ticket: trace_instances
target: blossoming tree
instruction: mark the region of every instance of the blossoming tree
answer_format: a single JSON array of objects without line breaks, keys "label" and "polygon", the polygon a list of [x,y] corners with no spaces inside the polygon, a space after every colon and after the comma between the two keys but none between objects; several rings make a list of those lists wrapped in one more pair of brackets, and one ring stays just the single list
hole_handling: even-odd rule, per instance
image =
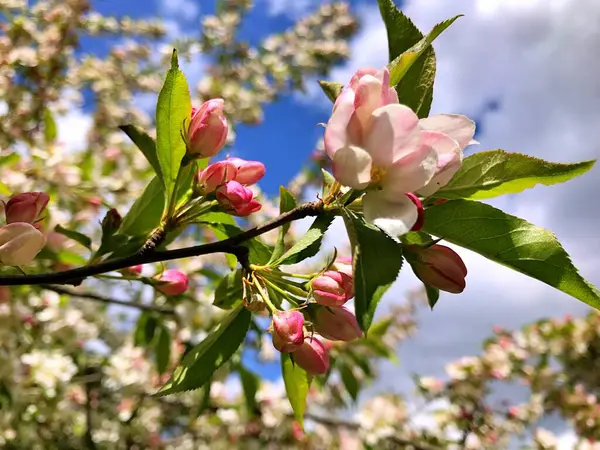
[{"label": "blossoming tree", "polygon": [[[347,42],[356,25],[346,4],[326,5],[282,35],[272,36],[255,48],[237,40],[236,29],[252,5],[244,0],[221,0],[216,15],[205,18],[201,40],[182,39],[168,51],[170,70],[162,77],[165,60],[161,24],[100,16],[86,0],[24,2],[4,0],[0,42],[0,98],[4,107],[0,135],[5,224],[0,227],[0,314],[1,326],[0,437],[5,448],[239,448],[504,448],[519,432],[543,449],[555,445],[550,431],[539,428],[527,436],[545,410],[557,412],[573,423],[583,446],[600,437],[600,418],[594,374],[597,318],[541,322],[516,335],[499,329],[480,357],[467,358],[448,367],[449,381],[418,378],[418,401],[441,403],[437,427],[419,428],[410,421],[404,398],[379,396],[362,403],[357,420],[344,420],[328,411],[355,403],[363,386],[377,377],[377,361],[395,358],[395,347],[413,331],[420,295],[374,320],[381,299],[407,264],[423,283],[425,300],[433,309],[442,291],[459,295],[466,287],[467,268],[457,253],[439,242],[453,243],[548,284],[598,309],[600,292],[582,278],[553,234],[480,201],[568,180],[587,172],[595,162],[553,163],[501,150],[479,151],[464,159],[463,150],[475,142],[475,123],[464,115],[429,115],[435,75],[433,41],[459,18],[448,19],[424,36],[390,0],[378,0],[388,38],[389,64],[382,68],[358,68],[351,80],[319,82],[334,106],[323,136],[323,150],[273,202],[256,187],[268,168],[262,162],[224,156],[238,123],[260,123],[262,105],[289,91],[301,88],[309,76],[322,75],[347,54]],[[93,98],[93,124],[84,150],[67,151],[57,139],[56,118],[85,95]],[[533,392],[528,404],[494,406],[488,398],[491,382],[525,379]],[[104,32],[139,37],[113,49],[104,57],[77,54],[80,37]],[[201,51],[215,58],[206,78],[191,90],[178,58],[192,58]],[[283,388],[265,382],[249,367],[252,359],[275,360],[279,356]],[[349,245],[336,249],[323,245],[324,235],[337,216],[344,220]],[[154,121],[136,103],[144,92],[159,92]],[[314,217],[311,228],[300,235],[294,221]],[[307,185],[319,186],[321,194],[307,199]],[[241,392],[226,388],[239,378]],[[556,370],[548,360],[557,359],[564,370]]]}]

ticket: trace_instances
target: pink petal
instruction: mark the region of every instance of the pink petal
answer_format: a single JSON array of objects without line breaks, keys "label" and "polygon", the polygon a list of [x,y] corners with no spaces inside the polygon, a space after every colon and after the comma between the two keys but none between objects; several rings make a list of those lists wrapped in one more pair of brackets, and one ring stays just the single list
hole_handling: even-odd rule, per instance
[{"label": "pink petal", "polygon": [[387,199],[392,200],[406,193],[415,191],[424,187],[432,178],[435,175],[438,161],[438,156],[435,150],[431,147],[427,145],[422,145],[420,149],[402,158],[389,167],[385,178],[383,182],[383,193]]},{"label": "pink petal", "polygon": [[368,186],[371,180],[371,176],[372,160],[368,153],[360,147],[351,146],[340,148],[335,154],[333,160],[333,174],[336,180],[342,184],[357,189],[363,189]]},{"label": "pink petal", "polygon": [[386,167],[407,155],[420,148],[420,130],[418,118],[411,109],[406,106],[398,104],[390,104],[377,109],[372,115],[370,128],[365,139],[365,148],[372,158],[375,166]]},{"label": "pink petal", "polygon": [[426,197],[431,195],[449,182],[454,175],[461,167],[463,154],[458,143],[447,135],[439,132],[427,131],[422,132],[424,141],[428,143],[436,152],[438,156],[438,160],[436,173],[430,181],[423,187],[415,190],[421,195]]},{"label": "pink petal", "polygon": [[403,194],[393,201],[388,200],[380,191],[373,191],[367,193],[363,198],[363,213],[367,221],[374,224],[389,234],[390,236],[395,237],[403,235],[410,231],[418,219],[418,209],[410,199]]},{"label": "pink petal", "polygon": [[369,124],[371,116],[375,110],[382,105],[382,86],[381,81],[374,76],[370,75],[366,75],[360,79],[355,93],[354,106],[356,110],[356,115],[361,124],[362,129],[366,130]]},{"label": "pink petal", "polygon": [[452,114],[440,114],[419,120],[422,129],[440,132],[445,134],[456,140],[462,150],[472,143],[476,143],[473,139],[475,132],[476,125],[473,121],[464,115]]},{"label": "pink petal", "polygon": [[348,135],[348,126],[351,118],[354,112],[354,91],[347,89],[338,97],[334,110],[327,124],[324,136],[324,144],[326,152],[332,160],[337,150],[347,145],[350,139]]}]

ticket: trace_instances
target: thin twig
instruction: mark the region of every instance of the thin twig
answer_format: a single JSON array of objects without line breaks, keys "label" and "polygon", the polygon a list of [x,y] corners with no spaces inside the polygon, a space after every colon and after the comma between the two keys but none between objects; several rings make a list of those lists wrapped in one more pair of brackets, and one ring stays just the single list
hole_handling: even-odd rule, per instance
[{"label": "thin twig", "polygon": [[171,315],[175,315],[175,310],[171,308],[157,306],[148,304],[134,303],[102,296],[88,292],[80,292],[58,286],[44,284],[40,286],[44,289],[52,291],[62,295],[67,295],[84,299],[87,299],[107,304],[114,304],[137,309],[150,312],[156,312],[162,314]]},{"label": "thin twig", "polygon": [[323,202],[315,201],[301,205],[260,226],[255,227],[230,238],[216,242],[168,251],[158,251],[146,254],[139,254],[107,261],[96,264],[58,272],[26,275],[10,275],[0,276],[0,285],[8,286],[13,285],[67,284],[78,285],[87,277],[127,268],[136,265],[165,261],[216,253],[227,253],[235,255],[243,266],[248,266],[248,248],[241,244],[287,223],[310,216],[316,216],[323,211]]}]

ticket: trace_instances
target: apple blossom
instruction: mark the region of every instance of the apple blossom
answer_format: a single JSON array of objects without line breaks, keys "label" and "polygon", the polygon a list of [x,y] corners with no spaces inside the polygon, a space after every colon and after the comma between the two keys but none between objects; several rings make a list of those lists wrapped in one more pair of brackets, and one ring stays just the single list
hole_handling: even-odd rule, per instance
[{"label": "apple blossom", "polygon": [[445,246],[436,244],[427,248],[423,248],[416,246],[407,246],[407,259],[411,265],[416,276],[428,285],[450,293],[459,293],[463,291],[466,285],[465,278],[467,274],[467,269],[464,263],[458,254],[453,250]]},{"label": "apple blossom", "polygon": [[342,272],[330,270],[325,272],[321,275],[311,280],[311,285],[313,289],[313,295],[316,302],[325,306],[341,306],[354,296],[354,289],[352,277]]},{"label": "apple blossom", "polygon": [[195,157],[204,158],[216,155],[226,143],[228,131],[228,123],[223,111],[225,100],[218,98],[205,101],[200,108],[192,110],[191,118],[185,138],[187,144],[188,154],[194,155]]},{"label": "apple blossom", "polygon": [[201,195],[206,195],[215,191],[216,189],[235,178],[237,170],[236,166],[228,160],[220,161],[212,164],[197,173],[196,179],[198,190]]},{"label": "apple blossom", "polygon": [[293,354],[294,361],[307,372],[310,374],[317,375],[325,374],[329,369],[329,357],[327,351],[321,342],[317,338],[310,336],[305,339],[303,345],[297,350]]},{"label": "apple blossom", "polygon": [[160,282],[155,284],[156,289],[164,294],[169,296],[182,294],[186,292],[189,286],[189,278],[182,272],[175,269],[167,269],[156,277],[154,278]]},{"label": "apple blossom", "polygon": [[233,164],[237,170],[235,174],[234,180],[245,186],[256,184],[264,175],[266,171],[264,164],[258,161],[248,161],[235,157],[227,158],[226,161]]},{"label": "apple blossom", "polygon": [[33,224],[38,220],[40,215],[46,207],[49,201],[49,195],[43,192],[25,192],[14,196],[6,203],[5,210],[7,224],[21,222]]},{"label": "apple blossom", "polygon": [[260,202],[254,198],[254,193],[248,188],[235,181],[230,181],[216,189],[216,196],[219,203],[226,211],[237,216],[244,217],[249,215],[259,210],[262,206]]},{"label": "apple blossom", "polygon": [[32,261],[45,245],[46,239],[44,235],[31,224],[22,222],[16,222],[0,227],[0,263],[11,266],[18,266],[26,264]]},{"label": "apple blossom", "polygon": [[272,324],[273,328],[273,346],[279,351],[285,353],[293,352],[301,347],[304,341],[304,316],[298,311],[274,311]]}]

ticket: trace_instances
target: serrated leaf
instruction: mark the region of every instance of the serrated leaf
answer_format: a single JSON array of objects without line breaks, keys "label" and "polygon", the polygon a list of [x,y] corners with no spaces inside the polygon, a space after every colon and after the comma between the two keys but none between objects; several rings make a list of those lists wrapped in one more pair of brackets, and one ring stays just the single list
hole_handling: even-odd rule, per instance
[{"label": "serrated leaf", "polygon": [[[283,255],[285,248],[285,237],[290,227],[291,223],[287,223],[279,228],[279,235],[272,254],[268,262],[271,263],[279,258]],[[291,210],[296,207],[296,201],[292,194],[284,187],[280,185],[280,215]]]},{"label": "serrated leaf", "polygon": [[351,226],[348,232],[355,244],[353,252],[355,285],[355,309],[358,322],[365,333],[369,330],[378,304],[382,296],[396,279],[402,266],[402,248],[400,244],[377,227],[368,223],[360,216],[349,210],[344,210],[345,221],[347,228]]},{"label": "serrated leaf", "polygon": [[181,363],[175,370],[171,378],[156,395],[161,396],[196,389],[201,387],[210,380],[214,372],[230,359],[244,341],[251,321],[251,313],[240,305],[225,318],[205,339],[186,355]]},{"label": "serrated leaf", "polygon": [[323,181],[322,198],[326,198],[330,191],[336,180],[335,179],[331,173],[324,169],[320,169],[323,177]]},{"label": "serrated leaf", "polygon": [[435,242],[433,238],[429,235],[421,231],[417,232],[411,231],[400,237],[403,244],[408,245],[417,245],[421,247],[427,247],[431,245]]},{"label": "serrated leaf", "polygon": [[275,262],[272,264],[275,266],[281,265],[294,264],[316,255],[319,250],[325,233],[333,221],[334,215],[327,213],[323,213],[316,219],[303,237],[291,248]]},{"label": "serrated leaf", "polygon": [[360,388],[359,383],[356,377],[348,365],[342,364],[339,368],[340,375],[343,383],[352,400],[356,402]]},{"label": "serrated leaf", "polygon": [[92,241],[89,237],[84,234],[77,231],[68,229],[59,225],[55,225],[54,231],[67,237],[77,242],[87,248],[91,250]]},{"label": "serrated leaf", "polygon": [[437,303],[439,299],[440,294],[440,290],[431,286],[424,284],[424,286],[429,306],[433,310],[434,307]]},{"label": "serrated leaf", "polygon": [[581,277],[570,258],[557,239],[551,232],[486,204],[474,201],[460,200],[451,200],[443,204],[430,207],[426,210],[424,230],[445,240],[473,251],[491,260],[537,279],[578,299],[597,309],[600,309],[600,291]]},{"label": "serrated leaf", "polygon": [[143,193],[134,203],[124,218],[118,233],[133,236],[145,236],[152,232],[160,223],[164,207],[164,188],[161,181],[158,177],[154,177],[146,187]]},{"label": "serrated leaf", "polygon": [[[433,49],[430,45],[418,60],[411,67],[396,87],[400,103],[408,106],[421,118],[428,116],[433,97],[433,86],[436,68],[435,54]],[[378,0],[380,11],[385,24],[388,38],[389,61],[393,61],[400,55],[419,42],[424,36],[407,16],[402,13],[394,4],[392,0]]]},{"label": "serrated leaf", "polygon": [[44,129],[44,139],[47,144],[53,143],[56,139],[57,135],[57,126],[55,120],[51,111],[47,108],[45,108],[43,113]]},{"label": "serrated leaf", "polygon": [[478,200],[491,198],[501,195],[518,193],[540,184],[547,185],[562,183],[585,173],[593,167],[595,160],[567,164],[550,162],[519,153],[507,153],[503,149],[478,152],[464,159],[461,169],[454,176],[446,186],[432,196],[439,198],[456,199],[461,198],[473,200]]},{"label": "serrated leaf", "polygon": [[395,86],[399,83],[413,65],[424,53],[438,36],[456,21],[456,20],[463,15],[458,15],[434,26],[430,33],[410,48],[401,54],[391,62],[389,63],[388,67],[390,71],[390,85]]},{"label": "serrated leaf", "polygon": [[157,154],[156,145],[154,139],[142,130],[133,125],[124,125],[119,127],[122,131],[126,133],[127,135],[143,154],[154,170],[157,176],[162,180],[161,166],[160,165]]},{"label": "serrated leaf", "polygon": [[343,83],[329,81],[319,80],[318,82],[323,91],[329,99],[334,103],[344,87]]},{"label": "serrated leaf", "polygon": [[155,350],[155,358],[156,362],[157,370],[159,374],[163,374],[166,370],[168,366],[170,361],[171,349],[171,335],[169,329],[162,325],[159,329],[159,333],[156,341]]},{"label": "serrated leaf", "polygon": [[252,416],[256,415],[258,410],[258,406],[256,400],[256,394],[260,385],[260,380],[258,376],[241,365],[239,365],[238,369],[248,412]]},{"label": "serrated leaf", "polygon": [[306,407],[306,399],[312,378],[306,371],[292,361],[289,353],[281,353],[280,357],[281,361],[282,374],[287,396],[294,412],[294,416],[299,423],[303,428],[303,420]]},{"label": "serrated leaf", "polygon": [[165,198],[167,206],[174,194],[173,189],[183,158],[186,153],[186,145],[182,136],[185,123],[189,124],[191,113],[191,104],[189,88],[184,74],[179,68],[176,49],[174,50],[171,61],[171,67],[167,74],[165,81],[158,97],[156,112],[156,124],[157,130],[156,151],[165,190]]},{"label": "serrated leaf", "polygon": [[381,338],[387,331],[393,322],[393,318],[387,318],[378,321],[372,325],[369,331],[369,338]]},{"label": "serrated leaf", "polygon": [[242,289],[242,270],[239,269],[235,271],[228,273],[221,281],[215,291],[213,305],[224,310],[232,309],[241,303],[243,294]]}]

